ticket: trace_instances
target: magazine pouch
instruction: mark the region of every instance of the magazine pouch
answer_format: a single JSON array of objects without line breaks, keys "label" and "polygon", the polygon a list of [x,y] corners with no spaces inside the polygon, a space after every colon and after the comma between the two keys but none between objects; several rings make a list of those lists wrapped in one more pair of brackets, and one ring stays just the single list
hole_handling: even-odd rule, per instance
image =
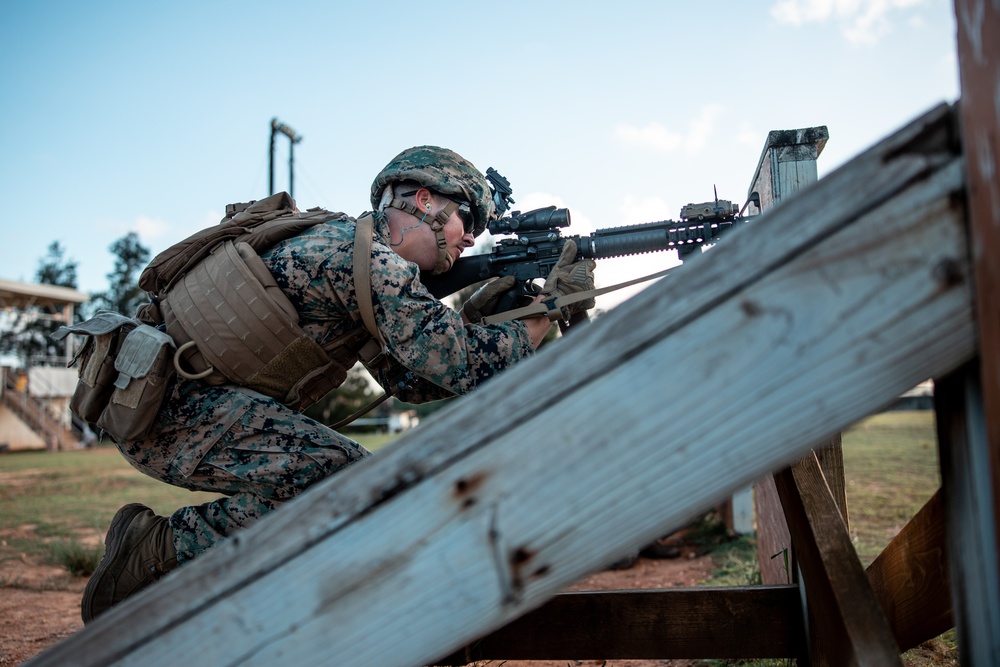
[{"label": "magazine pouch", "polygon": [[114,367],[115,359],[125,335],[138,325],[135,320],[110,311],[101,311],[89,320],[75,325],[61,327],[50,336],[56,340],[61,340],[70,334],[85,336],[86,341],[69,365],[78,365],[78,383],[70,402],[70,411],[89,424],[95,424],[109,403],[114,389],[114,383],[118,373]]},{"label": "magazine pouch", "polygon": [[174,344],[170,336],[156,328],[140,323],[124,336],[114,362],[114,367],[117,374],[109,402],[97,421],[97,425],[118,441],[133,441],[145,438],[157,417],[174,373],[173,360]]}]

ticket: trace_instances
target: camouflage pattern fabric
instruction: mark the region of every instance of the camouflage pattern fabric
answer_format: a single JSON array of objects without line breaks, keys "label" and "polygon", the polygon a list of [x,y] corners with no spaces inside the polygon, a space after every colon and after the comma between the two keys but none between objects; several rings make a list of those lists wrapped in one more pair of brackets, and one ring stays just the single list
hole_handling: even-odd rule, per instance
[{"label": "camouflage pattern fabric", "polygon": [[[226,497],[199,506],[179,508],[170,518],[179,561],[189,561],[239,528],[247,526],[318,481],[369,455],[361,445],[271,398],[236,385],[208,386],[201,382],[176,379],[150,435],[143,440],[118,444],[120,452],[135,468],[159,480],[187,489],[220,492]],[[423,402],[466,393],[533,351],[526,327],[518,321],[486,326],[464,325],[459,314],[430,295],[419,281],[419,268],[396,254],[388,245],[388,226],[383,216],[376,224],[372,266],[372,286],[376,321],[396,368],[411,370],[416,379],[410,388],[395,394],[407,402]],[[321,345],[361,325],[352,276],[354,221],[347,218],[316,226],[275,246],[261,257],[300,314],[300,326]],[[348,368],[358,359],[343,359]]]}]

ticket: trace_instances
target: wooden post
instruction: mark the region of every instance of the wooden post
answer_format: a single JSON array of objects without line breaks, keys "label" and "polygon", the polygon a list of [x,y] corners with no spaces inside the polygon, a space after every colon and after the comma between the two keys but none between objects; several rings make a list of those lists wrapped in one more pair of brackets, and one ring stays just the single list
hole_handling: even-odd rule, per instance
[{"label": "wooden post", "polygon": [[[749,189],[750,198],[760,202],[760,208],[751,203],[750,212],[756,213],[769,210],[805,187],[817,181],[817,160],[830,136],[825,125],[794,130],[771,131],[768,136]],[[757,519],[758,561],[763,583],[770,585],[790,583],[795,580],[794,556],[784,515],[770,475],[754,483],[754,497]],[[821,465],[846,522],[848,520],[839,433],[832,442],[820,448]]]},{"label": "wooden post", "polygon": [[985,419],[978,364],[974,361],[958,371],[936,381],[935,403],[941,464],[943,499],[953,614],[959,638],[959,652],[965,665],[1000,665],[1000,591],[995,543],[995,508],[991,503],[994,480],[990,476],[989,449],[986,444]]},{"label": "wooden post", "polygon": [[937,408],[953,602],[963,664],[1000,664],[1000,452],[1000,4],[983,0],[955,0],[957,39],[962,94],[960,131],[967,172],[967,199],[979,337],[979,362],[940,382]]},{"label": "wooden post", "polygon": [[817,182],[818,175],[816,162],[830,136],[826,125],[793,130],[777,130],[769,132],[750,187],[747,194],[757,193],[761,203],[760,208],[752,204],[749,213],[758,213],[768,210],[808,185]]},{"label": "wooden post", "polygon": [[[399,667],[428,664],[536,608],[573,582],[646,543],[752,480],[790,463],[926,377],[942,376],[975,356],[976,342],[966,230],[953,196],[964,188],[961,159],[941,137],[954,125],[952,109],[942,105],[756,222],[754,232],[694,259],[674,280],[657,283],[573,336],[508,371],[370,459],[335,475],[113,610],[30,663],[40,665],[276,664]],[[713,378],[727,382],[676,382],[674,378]]]}]

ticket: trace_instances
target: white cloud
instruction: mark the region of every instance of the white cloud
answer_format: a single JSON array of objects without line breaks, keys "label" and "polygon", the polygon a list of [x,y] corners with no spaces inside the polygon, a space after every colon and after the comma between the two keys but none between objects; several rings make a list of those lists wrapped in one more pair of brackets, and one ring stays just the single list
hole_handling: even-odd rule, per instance
[{"label": "white cloud", "polygon": [[626,145],[650,148],[663,152],[673,152],[681,146],[682,136],[678,133],[672,132],[658,122],[652,122],[642,127],[637,127],[621,124],[614,129],[614,137]]},{"label": "white cloud", "polygon": [[738,144],[749,146],[756,148],[763,144],[765,133],[759,132],[747,121],[741,121],[738,126],[735,139]]},{"label": "white cloud", "polygon": [[662,198],[657,196],[645,197],[639,197],[632,195],[626,195],[619,209],[621,216],[621,224],[626,225],[645,223],[653,221],[657,221],[671,218],[667,202]]},{"label": "white cloud", "polygon": [[144,216],[139,216],[130,227],[130,231],[135,231],[142,239],[153,239],[165,236],[169,234],[173,226],[159,218],[151,218]]},{"label": "white cloud", "polygon": [[780,0],[771,7],[770,13],[773,19],[779,23],[792,25],[798,27],[808,23],[824,23],[832,21],[839,25],[842,35],[851,43],[875,43],[892,29],[892,21],[889,16],[897,10],[903,10],[924,4],[927,0]]},{"label": "white cloud", "polygon": [[183,224],[175,224],[158,217],[140,215],[130,222],[125,222],[113,220],[104,220],[97,224],[97,229],[102,232],[113,235],[115,241],[133,232],[139,236],[140,243],[148,248],[154,256],[166,248],[203,229],[218,224],[223,214],[213,211],[207,211],[202,217]]},{"label": "white cloud", "polygon": [[690,129],[685,139],[685,149],[688,154],[699,154],[708,141],[714,131],[716,121],[722,113],[723,107],[718,104],[710,104],[701,108],[699,116],[690,123]]},{"label": "white cloud", "polygon": [[697,116],[689,122],[687,132],[683,133],[673,131],[654,121],[640,127],[624,124],[616,125],[613,136],[624,145],[650,149],[660,152],[669,153],[682,149],[689,154],[699,154],[714,132],[716,122],[723,112],[722,105],[713,103],[701,107]]},{"label": "white cloud", "polygon": [[143,242],[151,238],[156,238],[168,234],[172,226],[160,218],[153,218],[145,216],[140,216],[130,222],[125,222],[118,220],[103,220],[96,224],[97,231],[115,235],[114,241],[131,233],[137,233]]},{"label": "white cloud", "polygon": [[194,220],[191,222],[174,226],[171,232],[170,237],[165,240],[172,244],[185,238],[196,232],[209,227],[217,225],[223,217],[223,213],[219,211],[210,210],[205,212],[200,220]]}]

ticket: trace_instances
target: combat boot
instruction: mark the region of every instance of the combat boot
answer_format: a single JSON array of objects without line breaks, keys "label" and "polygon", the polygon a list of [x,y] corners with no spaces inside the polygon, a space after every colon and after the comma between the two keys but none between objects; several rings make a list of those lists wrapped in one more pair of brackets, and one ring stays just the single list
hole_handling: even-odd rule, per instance
[{"label": "combat boot", "polygon": [[86,624],[111,607],[137,592],[177,567],[178,563],[173,541],[173,532],[166,518],[158,516],[149,508],[140,504],[130,504],[121,508],[113,519],[105,540],[105,554],[86,586],[81,605],[82,620]]}]

